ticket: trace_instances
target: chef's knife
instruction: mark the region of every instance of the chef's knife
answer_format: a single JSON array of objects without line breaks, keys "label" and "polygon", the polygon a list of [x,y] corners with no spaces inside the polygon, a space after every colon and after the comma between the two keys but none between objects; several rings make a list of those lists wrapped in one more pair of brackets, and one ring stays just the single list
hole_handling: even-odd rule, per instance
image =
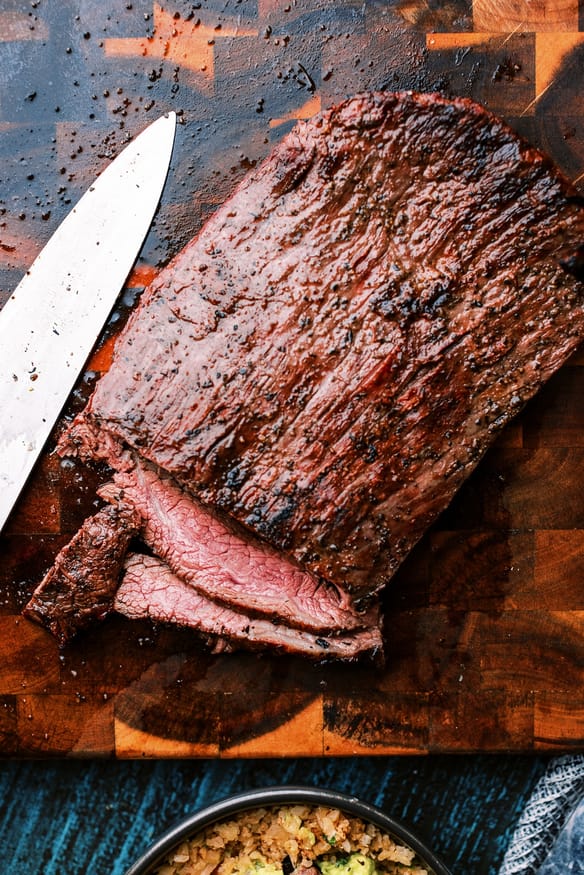
[{"label": "chef's knife", "polygon": [[169,167],[175,134],[176,116],[171,112],[150,125],[105,169],[55,231],[0,312],[0,531],[4,525],[110,313],[141,248],[159,202]]}]

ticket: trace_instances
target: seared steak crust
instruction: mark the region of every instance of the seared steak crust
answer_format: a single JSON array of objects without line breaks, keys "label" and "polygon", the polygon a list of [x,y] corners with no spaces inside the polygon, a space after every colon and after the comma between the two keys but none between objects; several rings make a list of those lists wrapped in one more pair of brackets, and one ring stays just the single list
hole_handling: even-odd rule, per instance
[{"label": "seared steak crust", "polygon": [[109,457],[105,445],[113,437],[176,478],[204,504],[218,508],[312,572],[360,597],[378,591],[477,463],[494,437],[578,345],[584,324],[583,287],[563,266],[572,264],[584,236],[584,212],[574,192],[544,156],[521,141],[507,126],[468,100],[416,94],[373,93],[358,96],[296,127],[151,285],[118,344],[112,368],[99,383],[89,405],[62,442],[62,451]]},{"label": "seared steak crust", "polygon": [[132,508],[105,507],[87,519],[81,528],[59,553],[53,565],[35,591],[24,611],[24,615],[46,626],[55,636],[62,647],[81,630],[104,618],[112,611],[114,598],[121,579],[125,558],[132,537],[137,534],[139,527],[139,517]]}]

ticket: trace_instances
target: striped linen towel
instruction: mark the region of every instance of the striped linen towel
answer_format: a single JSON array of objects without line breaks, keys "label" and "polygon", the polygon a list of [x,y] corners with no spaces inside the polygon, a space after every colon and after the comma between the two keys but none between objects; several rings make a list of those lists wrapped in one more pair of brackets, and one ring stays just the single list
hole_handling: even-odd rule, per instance
[{"label": "striped linen towel", "polygon": [[584,754],[555,757],[536,786],[519,819],[498,875],[584,875]]}]

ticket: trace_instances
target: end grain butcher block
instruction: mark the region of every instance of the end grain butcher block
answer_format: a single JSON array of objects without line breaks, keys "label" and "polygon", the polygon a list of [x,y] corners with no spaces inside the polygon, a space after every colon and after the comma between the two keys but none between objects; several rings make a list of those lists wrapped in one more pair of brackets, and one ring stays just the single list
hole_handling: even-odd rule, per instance
[{"label": "end grain butcher block", "polygon": [[[562,750],[584,747],[584,703],[582,699],[584,508],[581,497],[583,361],[579,350],[581,209],[578,194],[543,157],[482,108],[487,107],[552,157],[577,187],[582,174],[580,19],[576,4],[502,7],[493,4],[351,3],[238,4],[238,16],[210,0],[195,15],[139,1],[125,7],[85,6],[74,24],[69,4],[9,14],[11,69],[39,70],[36,81],[0,75],[0,147],[9,184],[2,203],[0,261],[6,289],[15,284],[62,208],[148,119],[149,108],[178,110],[182,126],[162,208],[121,305],[91,360],[67,412],[0,542],[0,748],[4,755],[250,756],[486,750]],[[37,585],[53,567],[31,607],[57,635],[21,616]],[[59,101],[43,79],[58,64]],[[124,583],[111,587],[112,571],[120,564]],[[125,330],[118,326],[145,287]],[[64,53],[61,33],[70,34],[71,50]]]},{"label": "end grain butcher block", "polygon": [[[42,620],[64,644],[81,628],[113,611],[189,626],[214,636],[219,647],[264,646],[329,659],[383,650],[377,596],[428,527],[445,508],[499,431],[576,348],[584,331],[583,285],[581,280],[584,210],[577,193],[542,154],[524,144],[508,127],[473,102],[430,94],[377,92],[359,95],[296,127],[149,287],[117,345],[112,366],[60,442],[59,453],[107,463],[115,475],[98,493],[110,504],[89,519],[62,553],[26,608],[26,616]],[[134,536],[140,537],[154,557],[129,551]]]}]

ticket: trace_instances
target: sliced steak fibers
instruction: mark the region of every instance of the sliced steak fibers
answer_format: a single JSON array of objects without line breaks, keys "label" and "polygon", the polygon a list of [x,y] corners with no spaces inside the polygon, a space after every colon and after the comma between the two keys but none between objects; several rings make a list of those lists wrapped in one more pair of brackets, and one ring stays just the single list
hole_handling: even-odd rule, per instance
[{"label": "sliced steak fibers", "polygon": [[[360,601],[376,595],[475,466],[497,434],[580,343],[584,326],[584,286],[571,272],[583,261],[584,211],[576,192],[544,156],[486,111],[468,100],[413,93],[370,93],[357,96],[295,127],[148,288],[117,343],[113,364],[60,444],[60,451],[95,458],[110,458],[112,445],[129,450],[168,474],[203,507],[235,523],[295,565]],[[184,548],[169,528],[175,558]],[[218,573],[217,592],[226,583]]]},{"label": "sliced steak fibers", "polygon": [[102,497],[135,510],[142,519],[142,537],[151,550],[166,561],[173,571],[207,597],[256,615],[264,615],[292,626],[318,631],[351,630],[378,622],[377,611],[360,614],[355,611],[348,596],[285,560],[265,544],[244,540],[219,520],[205,511],[167,476],[160,476],[149,466],[137,464],[133,470],[115,475],[114,483],[99,490]]},{"label": "sliced steak fibers", "polygon": [[382,650],[382,639],[378,628],[335,635],[320,636],[314,633],[278,624],[268,619],[249,616],[206,598],[193,587],[174,574],[164,562],[154,557],[131,553],[127,559],[123,581],[117,591],[114,606],[116,611],[131,619],[147,619],[188,627],[214,637],[216,649],[262,648],[269,646],[283,652],[299,654],[319,659],[328,658],[354,659],[365,654],[375,655]]}]

